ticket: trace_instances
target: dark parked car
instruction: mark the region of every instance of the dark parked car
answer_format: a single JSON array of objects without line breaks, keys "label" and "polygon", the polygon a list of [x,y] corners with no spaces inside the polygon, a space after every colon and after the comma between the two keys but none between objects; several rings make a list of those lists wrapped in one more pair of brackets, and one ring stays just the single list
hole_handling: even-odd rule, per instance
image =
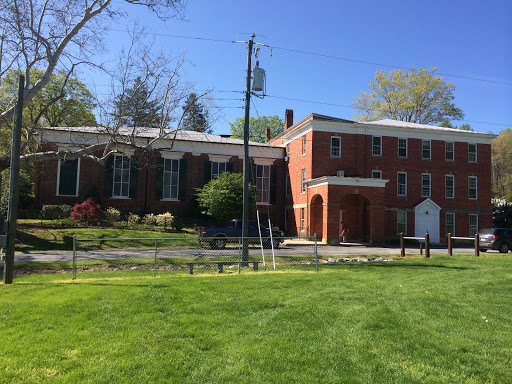
[{"label": "dark parked car", "polygon": [[512,229],[508,228],[491,228],[489,229],[483,229],[479,231],[479,241],[480,251],[484,252],[488,250],[498,250],[502,253],[506,253],[512,249]]}]

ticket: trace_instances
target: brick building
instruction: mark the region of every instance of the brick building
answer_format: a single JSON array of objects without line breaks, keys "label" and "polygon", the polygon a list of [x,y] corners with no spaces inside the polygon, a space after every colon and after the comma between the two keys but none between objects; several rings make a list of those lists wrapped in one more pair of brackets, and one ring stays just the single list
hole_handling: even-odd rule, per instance
[{"label": "brick building", "polygon": [[[102,205],[140,214],[169,212],[182,218],[199,217],[199,210],[194,197],[197,189],[224,171],[243,172],[243,140],[190,131],[178,131],[173,139],[159,139],[152,146],[151,152],[126,146],[118,147],[122,153],[109,155],[104,165],[86,157],[44,161],[36,164],[36,184],[35,189],[36,201],[40,204],[73,204],[84,201],[89,195],[98,195]],[[253,179],[256,189],[260,214],[271,217],[274,224],[283,227],[283,207],[278,197],[283,195],[283,183],[277,181],[284,177],[284,149],[267,144],[251,143],[249,150]],[[108,138],[99,128],[44,128],[39,131],[42,150],[76,150],[82,147],[106,142]],[[137,133],[138,144],[142,146],[159,135],[159,129],[144,129]]]},{"label": "brick building", "polygon": [[293,111],[287,110],[285,120],[285,131],[269,143],[286,147],[287,181],[285,190],[287,227],[290,231],[306,234],[315,234],[325,242],[337,242],[342,220],[349,226],[349,239],[380,242],[388,238],[396,238],[400,231],[410,236],[423,236],[428,231],[432,242],[444,241],[448,232],[458,236],[471,236],[481,228],[492,226],[491,203],[491,141],[495,135],[389,120],[360,123],[316,114],[312,114],[293,125]]},{"label": "brick building", "polygon": [[[326,243],[338,242],[341,219],[349,226],[348,239],[377,242],[396,237],[401,231],[407,235],[422,236],[428,231],[433,242],[444,241],[448,232],[458,236],[471,236],[481,228],[492,226],[491,203],[491,141],[495,135],[389,120],[360,123],[316,114],[312,114],[293,125],[293,110],[286,110],[285,131],[265,144],[251,143],[249,153],[252,165],[252,176],[258,198],[258,210],[289,234],[316,235]],[[125,147],[122,154],[111,155],[103,165],[86,158],[47,161],[36,164],[36,199],[41,204],[71,204],[83,201],[93,187],[99,192],[104,206],[111,206],[139,213],[168,211],[183,218],[196,216],[198,211],[194,201],[195,190],[223,171],[243,172],[243,141],[204,133],[180,131],[174,140],[157,140],[151,152]],[[104,141],[106,137],[96,128],[45,128],[40,131],[41,146],[49,150],[75,148]],[[158,130],[146,130],[137,134],[141,144],[147,143],[158,135]]]}]

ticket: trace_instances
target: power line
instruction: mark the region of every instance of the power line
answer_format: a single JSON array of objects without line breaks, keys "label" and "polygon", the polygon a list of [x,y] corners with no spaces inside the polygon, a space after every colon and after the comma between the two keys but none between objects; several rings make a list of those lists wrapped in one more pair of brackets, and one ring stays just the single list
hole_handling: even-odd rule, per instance
[{"label": "power line", "polygon": [[[355,59],[327,54],[323,54],[314,52],[297,49],[266,45],[272,49],[279,50],[313,56],[321,57],[330,59],[377,66],[391,68],[407,70],[411,68],[406,67],[363,60]],[[149,34],[156,36],[160,36],[193,40],[227,43],[236,43],[232,40],[216,39],[193,36],[175,35],[162,33],[146,32]],[[508,82],[493,80],[447,73],[436,72],[437,75],[452,77],[469,80],[512,86],[512,83]],[[129,32],[117,29],[112,29],[113,31],[122,32]]]}]

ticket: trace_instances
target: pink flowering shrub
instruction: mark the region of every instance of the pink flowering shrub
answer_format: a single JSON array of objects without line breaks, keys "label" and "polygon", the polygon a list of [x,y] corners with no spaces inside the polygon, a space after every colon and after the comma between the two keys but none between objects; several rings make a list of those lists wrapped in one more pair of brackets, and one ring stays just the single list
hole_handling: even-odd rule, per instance
[{"label": "pink flowering shrub", "polygon": [[76,221],[85,222],[87,223],[92,222],[98,222],[102,220],[104,216],[104,212],[98,204],[97,205],[91,197],[82,203],[76,204],[73,208],[71,214],[71,218]]}]

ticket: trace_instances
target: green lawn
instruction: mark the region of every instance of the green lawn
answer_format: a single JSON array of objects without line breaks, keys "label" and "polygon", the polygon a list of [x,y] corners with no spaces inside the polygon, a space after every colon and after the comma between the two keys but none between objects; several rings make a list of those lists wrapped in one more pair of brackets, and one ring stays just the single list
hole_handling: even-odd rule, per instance
[{"label": "green lawn", "polygon": [[120,279],[108,278],[109,274],[94,272],[72,283],[69,274],[18,276],[13,285],[0,287],[0,383],[20,382],[113,383],[296,383],[512,383],[512,257],[493,253],[480,257],[435,255],[430,259],[410,259],[391,262],[349,263],[321,267],[320,272],[265,272],[223,275],[168,276],[156,279],[124,276]]},{"label": "green lawn", "polygon": [[16,251],[20,252],[41,251],[72,251],[73,235],[83,239],[88,238],[197,238],[197,234],[181,233],[171,233],[158,231],[154,231],[141,229],[137,230],[122,228],[75,227],[67,228],[40,226],[31,226],[23,225],[18,228],[16,238],[17,240]]}]

